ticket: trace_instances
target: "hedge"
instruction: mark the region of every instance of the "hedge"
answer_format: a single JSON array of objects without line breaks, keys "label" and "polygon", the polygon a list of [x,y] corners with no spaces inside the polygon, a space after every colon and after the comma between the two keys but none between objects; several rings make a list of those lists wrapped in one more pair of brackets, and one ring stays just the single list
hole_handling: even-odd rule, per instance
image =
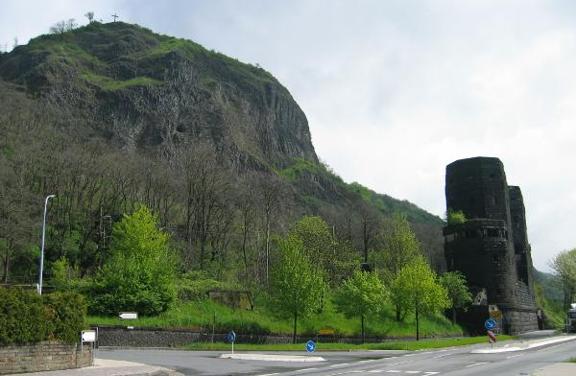
[{"label": "hedge", "polygon": [[14,288],[0,288],[0,345],[23,344],[35,343],[45,340],[59,340],[69,343],[78,342],[80,331],[85,328],[86,304],[82,296],[76,293],[66,292],[58,292],[41,296],[33,291]]}]

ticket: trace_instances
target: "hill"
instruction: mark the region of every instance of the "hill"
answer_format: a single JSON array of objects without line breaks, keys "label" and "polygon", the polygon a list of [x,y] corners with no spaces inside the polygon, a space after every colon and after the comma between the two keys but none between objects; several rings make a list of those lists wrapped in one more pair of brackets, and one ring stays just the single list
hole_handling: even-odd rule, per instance
[{"label": "hill", "polygon": [[[156,34],[142,27],[119,22],[103,24],[96,22],[77,29],[38,37],[8,53],[0,54],[0,127],[2,208],[6,214],[0,236],[4,240],[4,263],[16,266],[13,275],[28,281],[34,273],[21,266],[34,259],[33,239],[45,194],[57,194],[47,253],[49,264],[64,256],[86,273],[100,265],[106,257],[111,223],[141,202],[151,207],[182,249],[187,249],[183,263],[188,267],[213,263],[212,271],[220,276],[235,264],[226,262],[240,250],[247,265],[246,250],[253,249],[253,261],[260,263],[262,243],[269,242],[271,233],[283,233],[301,215],[320,215],[332,225],[336,236],[350,241],[358,250],[376,247],[383,220],[396,211],[404,212],[417,232],[432,263],[441,269],[443,264],[441,229],[443,221],[410,203],[374,192],[357,183],[347,184],[319,160],[313,147],[306,117],[288,91],[265,69],[240,62],[187,40]],[[7,265],[1,274],[8,279]]]}]

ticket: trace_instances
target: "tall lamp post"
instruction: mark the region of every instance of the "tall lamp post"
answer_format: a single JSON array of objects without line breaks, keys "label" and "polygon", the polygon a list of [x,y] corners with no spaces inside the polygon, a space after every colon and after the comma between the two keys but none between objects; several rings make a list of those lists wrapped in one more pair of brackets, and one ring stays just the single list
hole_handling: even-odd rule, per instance
[{"label": "tall lamp post", "polygon": [[54,195],[48,195],[45,200],[44,211],[42,231],[41,249],[40,270],[38,289],[38,292],[40,296],[42,294],[43,274],[44,258],[45,236],[46,219],[47,213],[47,205],[50,198],[54,198],[56,196]]}]

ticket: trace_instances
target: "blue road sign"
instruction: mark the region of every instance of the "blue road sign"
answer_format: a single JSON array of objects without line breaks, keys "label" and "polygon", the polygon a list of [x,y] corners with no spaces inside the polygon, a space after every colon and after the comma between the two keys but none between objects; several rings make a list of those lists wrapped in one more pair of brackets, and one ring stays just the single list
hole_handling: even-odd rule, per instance
[{"label": "blue road sign", "polygon": [[226,340],[231,343],[234,343],[236,339],[236,333],[234,331],[230,331],[226,336]]},{"label": "blue road sign", "polygon": [[491,318],[490,318],[486,320],[484,324],[486,330],[490,330],[489,331],[495,328],[496,328],[497,324],[495,320]]},{"label": "blue road sign", "polygon": [[316,347],[316,345],[314,341],[310,340],[306,343],[306,351],[309,352],[314,352]]}]

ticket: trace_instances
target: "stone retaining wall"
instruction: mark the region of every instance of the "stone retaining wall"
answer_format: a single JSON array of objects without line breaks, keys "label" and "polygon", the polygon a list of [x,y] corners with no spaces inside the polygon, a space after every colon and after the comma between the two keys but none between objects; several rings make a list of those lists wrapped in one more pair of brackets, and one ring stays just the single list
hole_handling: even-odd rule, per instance
[{"label": "stone retaining wall", "polygon": [[[213,338],[211,334],[202,332],[182,330],[152,329],[146,328],[108,327],[98,327],[98,346],[127,347],[177,347],[192,343],[203,342],[225,342],[226,334],[215,334]],[[236,343],[269,344],[285,344],[292,343],[292,336],[256,334],[238,334],[236,338]],[[361,343],[361,337],[344,337],[336,335],[318,335],[316,336],[298,336],[297,341],[303,343],[311,339],[321,342],[328,343]],[[408,340],[412,338],[372,337],[366,337],[366,342],[377,342],[399,340]]]},{"label": "stone retaining wall", "polygon": [[92,347],[87,343],[80,352],[80,345],[74,344],[71,345],[58,342],[42,342],[37,344],[21,346],[12,346],[0,347],[0,374],[10,374],[28,372],[49,371],[84,367],[92,365]]}]

